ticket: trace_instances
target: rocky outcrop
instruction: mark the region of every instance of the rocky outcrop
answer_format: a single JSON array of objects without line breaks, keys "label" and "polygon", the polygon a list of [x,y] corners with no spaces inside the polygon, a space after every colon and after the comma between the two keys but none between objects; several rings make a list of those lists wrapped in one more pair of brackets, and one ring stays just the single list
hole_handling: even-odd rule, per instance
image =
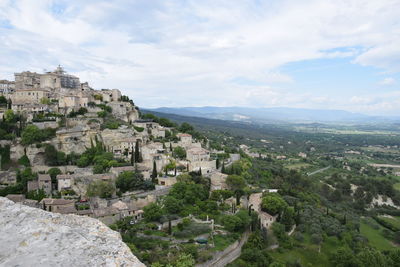
[{"label": "rocky outcrop", "polygon": [[5,198],[0,198],[0,266],[126,266],[141,267],[145,265],[138,260],[131,252],[127,245],[122,242],[119,233],[113,231],[96,219],[75,215],[65,215],[47,212],[39,209],[29,207],[15,203]]}]

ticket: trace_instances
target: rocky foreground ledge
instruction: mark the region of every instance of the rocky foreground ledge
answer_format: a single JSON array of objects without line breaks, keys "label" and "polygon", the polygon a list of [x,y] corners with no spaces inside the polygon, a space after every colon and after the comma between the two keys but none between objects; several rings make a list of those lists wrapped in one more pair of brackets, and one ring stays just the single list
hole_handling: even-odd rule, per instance
[{"label": "rocky foreground ledge", "polygon": [[65,215],[53,213],[15,203],[5,198],[0,197],[0,266],[104,266],[128,266],[141,267],[145,265],[138,260],[131,252],[127,245],[123,243],[118,232],[112,230],[98,220],[92,218],[74,215]]}]

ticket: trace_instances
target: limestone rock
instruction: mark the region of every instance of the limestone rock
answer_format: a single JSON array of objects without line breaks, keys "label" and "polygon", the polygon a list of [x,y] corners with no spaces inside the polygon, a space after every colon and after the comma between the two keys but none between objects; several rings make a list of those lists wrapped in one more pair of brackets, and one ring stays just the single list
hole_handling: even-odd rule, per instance
[{"label": "limestone rock", "polygon": [[39,209],[33,208],[15,203],[5,198],[0,197],[0,266],[122,266],[126,266],[141,267],[145,265],[138,260],[131,252],[127,245],[123,243],[118,232],[112,230],[98,220],[92,218],[75,215],[65,215],[47,212]]}]

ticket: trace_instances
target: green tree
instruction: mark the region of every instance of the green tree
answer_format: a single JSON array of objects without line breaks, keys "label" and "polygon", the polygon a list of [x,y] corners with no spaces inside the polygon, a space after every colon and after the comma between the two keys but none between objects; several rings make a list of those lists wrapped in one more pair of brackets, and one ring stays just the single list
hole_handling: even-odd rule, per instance
[{"label": "green tree", "polygon": [[183,122],[179,128],[179,131],[183,133],[188,133],[193,131],[194,130],[193,126],[185,122],[184,123]]},{"label": "green tree", "polygon": [[51,129],[49,128],[41,130],[36,126],[34,125],[29,125],[24,128],[24,129],[21,135],[22,139],[21,138],[21,143],[24,145],[28,145],[43,141],[54,136],[55,136],[55,129]]},{"label": "green tree", "polygon": [[153,161],[153,168],[151,178],[153,183],[155,184],[156,182],[157,176],[158,176],[156,163],[157,162]]},{"label": "green tree", "polygon": [[238,175],[229,175],[226,179],[226,183],[231,190],[235,191],[239,190],[243,190],[246,185],[246,183],[243,177]]},{"label": "green tree", "polygon": [[52,183],[55,184],[57,183],[57,178],[56,180],[57,175],[62,174],[61,170],[58,168],[50,168],[47,172],[47,174],[49,174],[52,180]]},{"label": "green tree", "polygon": [[39,189],[37,190],[31,191],[26,193],[26,197],[27,199],[31,199],[36,200],[40,202],[42,199],[46,197],[46,194],[44,190],[43,189]]},{"label": "green tree", "polygon": [[358,258],[353,251],[347,248],[341,247],[343,248],[339,248],[336,252],[334,252],[330,258],[330,262],[331,262],[333,266],[342,267],[356,267],[360,266],[361,267],[361,263]]},{"label": "green tree", "polygon": [[14,122],[16,121],[16,117],[13,111],[14,110],[9,109],[7,110],[6,110],[3,117],[5,122],[12,123],[10,122]]},{"label": "green tree", "polygon": [[137,172],[129,171],[125,171],[120,174],[116,180],[116,187],[123,193],[130,191],[141,189],[143,189],[144,181],[143,175],[141,173]]},{"label": "green tree", "polygon": [[163,215],[161,207],[155,203],[151,203],[143,208],[144,213],[143,215],[144,219],[148,222],[154,221],[158,221],[161,217]]},{"label": "green tree", "polygon": [[142,161],[141,157],[140,148],[139,139],[136,140],[135,149],[135,162],[140,162]]},{"label": "green tree", "polygon": [[31,166],[30,163],[30,162],[29,158],[25,155],[23,155],[19,160],[18,158],[18,162],[19,164],[24,166],[27,167]]},{"label": "green tree", "polygon": [[195,261],[192,255],[191,254],[187,254],[183,253],[182,254],[181,253],[176,261],[174,266],[179,267],[191,267],[195,266]]},{"label": "green tree", "polygon": [[181,212],[183,208],[183,204],[182,200],[177,199],[172,196],[167,196],[164,198],[163,205],[164,203],[164,208],[167,212],[169,214],[177,214]]},{"label": "green tree", "polygon": [[186,157],[186,150],[182,147],[178,146],[173,149],[173,157],[181,159],[185,159]]},{"label": "green tree", "polygon": [[283,212],[282,216],[280,220],[280,224],[281,223],[285,225],[285,229],[286,231],[290,231],[295,221],[294,222],[295,213],[294,208],[290,207],[286,207]]},{"label": "green tree", "polygon": [[269,193],[264,197],[262,199],[262,205],[261,203],[262,210],[272,215],[275,215],[281,212],[287,207],[287,203],[286,202],[279,194],[275,193]]},{"label": "green tree", "polygon": [[112,182],[108,181],[97,180],[89,184],[87,190],[87,194],[90,198],[91,197],[97,196],[103,198],[108,198],[112,197],[115,192],[115,188]]}]

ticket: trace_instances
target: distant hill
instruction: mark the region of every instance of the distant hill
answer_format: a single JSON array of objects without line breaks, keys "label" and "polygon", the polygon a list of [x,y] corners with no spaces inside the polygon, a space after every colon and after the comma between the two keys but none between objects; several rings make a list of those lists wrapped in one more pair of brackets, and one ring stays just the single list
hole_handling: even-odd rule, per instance
[{"label": "distant hill", "polygon": [[162,107],[154,109],[147,109],[153,111],[178,115],[199,117],[212,119],[216,119],[237,121],[259,123],[314,123],[359,123],[400,122],[400,117],[394,117],[372,116],[340,110],[322,110],[291,108],[258,108],[236,107],[215,107],[207,106],[205,107],[184,107],[178,108]]}]

